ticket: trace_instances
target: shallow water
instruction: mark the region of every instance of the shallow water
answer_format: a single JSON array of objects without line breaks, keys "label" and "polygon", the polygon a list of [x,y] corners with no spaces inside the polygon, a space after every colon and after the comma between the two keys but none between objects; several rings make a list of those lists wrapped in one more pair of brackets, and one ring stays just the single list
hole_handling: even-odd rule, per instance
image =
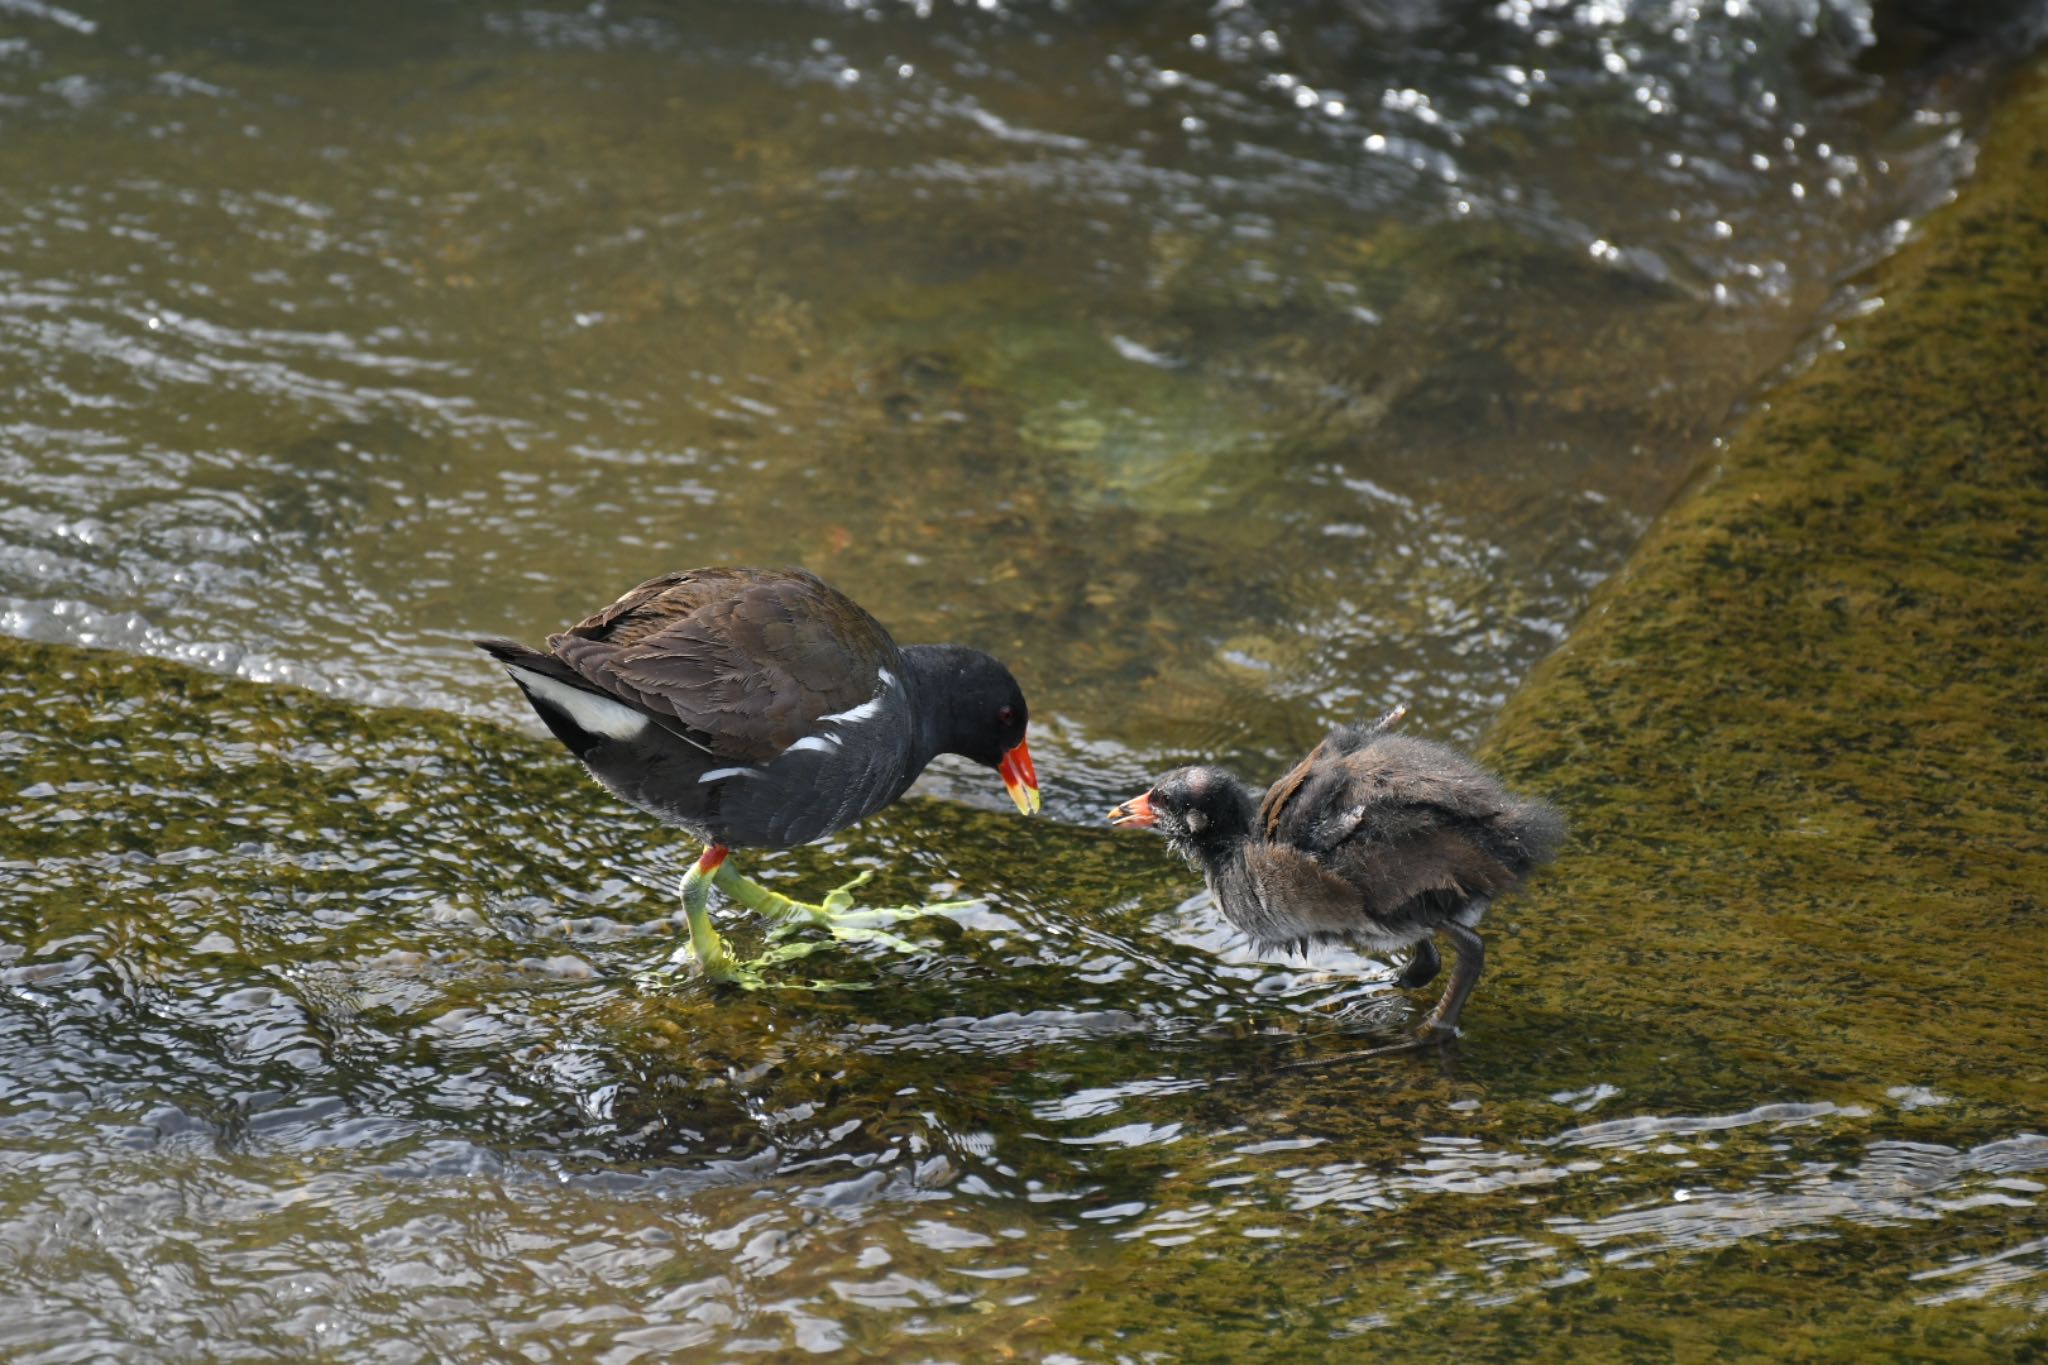
[{"label": "shallow water", "polygon": [[722,560],[807,562],[855,594],[905,639],[961,638],[1005,653],[1038,694],[1055,811],[1078,818],[1173,754],[1211,752],[1274,764],[1338,720],[1406,695],[1431,732],[1469,737],[1609,571],[1755,379],[1786,360],[1849,270],[1874,256],[1965,164],[1961,123],[1979,75],[1862,75],[1868,19],[1854,7],[1736,6],[1735,14],[1412,4],[1112,10],[706,6],[687,10],[406,8],[284,19],[259,6],[15,7],[0,63],[9,152],[0,166],[0,385],[10,396],[0,456],[0,630],[160,653],[257,678],[524,720],[519,702],[461,641],[478,630],[538,637],[660,570]]},{"label": "shallow water", "polygon": [[[1406,697],[1421,731],[1469,739],[1565,628],[1753,387],[1852,295],[1841,286],[1965,169],[1984,64],[1887,61],[1855,7],[1392,6],[401,9],[281,17],[259,7],[0,4],[0,387],[0,631],[165,656],[342,699],[10,644],[0,754],[17,778],[0,854],[0,1350],[21,1357],[629,1358],[685,1348],[946,1358],[1309,1358],[1344,1339],[1380,1353],[1507,1353],[1565,1322],[1590,1354],[1714,1354],[1782,1346],[1755,1310],[1796,1301],[1824,1350],[1936,1351],[1965,1311],[1977,1345],[2042,1317],[2039,1117],[1893,1039],[1866,1040],[1869,1071],[1771,1064],[1740,1035],[1663,1036],[1500,953],[1473,1009],[1494,1012],[1490,1045],[1396,1067],[1289,1070],[1408,1017],[1377,962],[1258,963],[1219,933],[1184,869],[1154,844],[1087,825],[1164,764],[1201,753],[1268,770],[1336,721]],[[541,635],[658,569],[725,559],[813,564],[910,639],[957,638],[1004,652],[1031,688],[1051,825],[1018,822],[986,776],[959,768],[832,846],[755,862],[794,890],[873,864],[877,900],[985,895],[915,959],[820,953],[814,971],[877,989],[739,997],[633,984],[673,943],[663,918],[686,848],[593,790],[557,752],[483,723],[528,720],[467,633]],[[360,708],[422,702],[465,719]]]}]

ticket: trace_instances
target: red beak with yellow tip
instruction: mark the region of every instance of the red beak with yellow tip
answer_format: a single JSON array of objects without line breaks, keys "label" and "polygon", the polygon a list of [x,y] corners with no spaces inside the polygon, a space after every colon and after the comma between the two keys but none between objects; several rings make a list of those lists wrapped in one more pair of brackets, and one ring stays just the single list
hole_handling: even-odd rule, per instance
[{"label": "red beak with yellow tip", "polygon": [[1149,790],[1113,808],[1106,817],[1110,823],[1122,827],[1149,828],[1156,823],[1156,814],[1151,803],[1151,794]]},{"label": "red beak with yellow tip", "polygon": [[1022,814],[1029,815],[1037,813],[1042,807],[1034,766],[1026,743],[1021,741],[1004,754],[998,767],[999,773],[1012,799]]}]

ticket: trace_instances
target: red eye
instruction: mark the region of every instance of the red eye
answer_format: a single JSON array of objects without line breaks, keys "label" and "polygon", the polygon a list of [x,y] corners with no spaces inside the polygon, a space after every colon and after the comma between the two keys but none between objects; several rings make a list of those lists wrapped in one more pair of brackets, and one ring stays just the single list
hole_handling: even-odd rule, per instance
[{"label": "red eye", "polygon": [[1006,705],[999,710],[997,717],[999,724],[1006,727],[1015,722],[1015,708]]}]

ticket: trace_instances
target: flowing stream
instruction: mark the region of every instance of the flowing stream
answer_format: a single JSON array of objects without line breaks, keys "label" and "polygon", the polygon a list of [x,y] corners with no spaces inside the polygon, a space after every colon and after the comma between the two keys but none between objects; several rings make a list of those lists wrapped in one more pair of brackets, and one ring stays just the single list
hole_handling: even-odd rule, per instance
[{"label": "flowing stream", "polygon": [[[1415,731],[1470,743],[1760,388],[1867,301],[1853,282],[1964,176],[2001,56],[1895,34],[1882,7],[1814,0],[1072,4],[152,4],[0,2],[0,634],[130,658],[26,650],[0,685],[0,1354],[13,1359],[740,1359],[814,1352],[910,1360],[1322,1358],[1501,1350],[1500,1323],[1576,1324],[1591,1353],[1768,1349],[1733,1316],[1759,1247],[1813,1279],[1820,1348],[1851,1352],[1866,1327],[1989,1296],[2038,1321],[2048,1242],[2007,1241],[1962,1264],[1945,1254],[1985,1210],[2034,1208],[2048,1144],[2001,1109],[1957,1101],[1907,1038],[1883,1083],[1783,1090],[1716,1040],[1659,1044],[1569,1022],[1539,1074],[1475,1048],[1381,1070],[1279,1072],[1303,1036],[1394,1026],[1407,1008],[1385,964],[1347,954],[1267,963],[1229,941],[1188,872],[1152,841],[1099,829],[1103,808],[1198,755],[1270,777],[1335,723],[1408,702]],[[757,873],[802,894],[873,865],[880,899],[982,895],[917,958],[827,952],[805,966],[873,989],[741,996],[634,984],[671,946],[672,881],[693,850],[602,795],[552,746],[469,634],[545,635],[654,572],[712,562],[806,563],[911,641],[960,640],[1003,655],[1028,689],[1049,824],[1020,823],[988,773],[942,761],[908,802],[825,847],[755,860]],[[1701,1311],[1674,1346],[1629,1298],[1647,1279],[1698,1286]],[[1530,983],[1503,951],[1467,1018]]]}]

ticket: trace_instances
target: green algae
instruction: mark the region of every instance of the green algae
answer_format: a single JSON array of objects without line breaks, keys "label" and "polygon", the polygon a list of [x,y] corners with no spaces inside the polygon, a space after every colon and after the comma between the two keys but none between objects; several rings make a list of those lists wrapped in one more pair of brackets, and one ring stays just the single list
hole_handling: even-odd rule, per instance
[{"label": "green algae", "polygon": [[[1867,1076],[1897,1065],[1902,1045],[1942,1064],[1956,1089],[2048,1113],[2048,1017],[2038,984],[2048,944],[2048,849],[2038,815],[2048,780],[2048,701],[2038,650],[2048,628],[2048,454],[2048,339],[2041,292],[2048,268],[2048,83],[2037,69],[2006,104],[1969,189],[1861,287],[1869,302],[1802,374],[1773,391],[1501,717],[1492,745],[1508,766],[1564,796],[1591,857],[1529,912],[1511,950],[1534,971],[1567,976],[1643,1027],[1698,1029],[1737,1041],[1787,1077]],[[1712,989],[1688,990],[1710,961]]]},{"label": "green algae", "polygon": [[[757,1296],[802,1306],[803,1331],[879,1356],[1292,1359],[1358,1346],[1394,1356],[1986,1355],[2014,1345],[2037,1317],[2000,1301],[1928,1307],[1906,1277],[2001,1252],[2038,1227],[2039,1212],[1995,1183],[2048,1159],[2012,1139],[2028,1114],[1908,1052],[1858,1075],[1761,1072],[1743,1030],[1683,1006],[1740,941],[1696,947],[1659,1026],[1611,1006],[1648,988],[1549,940],[1610,864],[1597,819],[1569,864],[1509,915],[1510,939],[1458,1051],[1385,1065],[1275,1071],[1274,1061],[1324,1058],[1399,1016],[1382,993],[1346,1028],[1318,999],[1260,997],[1177,934],[1187,874],[1152,842],[920,800],[886,814],[832,848],[761,859],[763,876],[822,886],[846,858],[882,862],[878,894],[895,900],[969,885],[1017,923],[932,924],[927,961],[841,955],[831,965],[878,988],[845,996],[635,990],[632,972],[668,951],[667,894],[619,870],[681,865],[673,837],[610,805],[551,745],[445,715],[366,708],[138,658],[5,641],[0,749],[21,783],[0,856],[22,879],[3,895],[14,1014],[38,1020],[33,1060],[77,1031],[126,1078],[92,1088],[95,1121],[161,1134],[193,1120],[219,1135],[201,1158],[157,1135],[95,1179],[245,1190],[153,1214],[138,1256],[167,1232],[203,1247],[206,1265],[327,1266],[342,1358],[388,1336],[480,1349],[457,1327],[472,1303],[498,1319],[494,1339],[592,1351],[668,1330],[699,1346],[763,1330]],[[440,1317],[426,1322],[380,1278],[381,1247],[397,1244],[441,1267]],[[1695,1126],[1603,1129],[1580,1114],[1605,1085],[1625,1094],[1628,1114],[1707,1115]],[[110,1251],[14,1258],[32,1282],[92,1282]],[[52,1185],[48,1172],[0,1179],[0,1213],[23,1219]],[[60,1074],[26,1063],[12,1099],[63,1096]],[[1883,1093],[1902,1078],[1954,1094],[1914,1108]],[[291,1333],[256,1316],[240,1338],[290,1350]],[[42,1119],[32,1153],[70,1146],[74,1127]],[[1884,1167],[1901,1142],[1935,1166]],[[625,1258],[596,1280],[578,1268],[597,1254]],[[693,1320],[663,1302],[718,1306]]]}]

